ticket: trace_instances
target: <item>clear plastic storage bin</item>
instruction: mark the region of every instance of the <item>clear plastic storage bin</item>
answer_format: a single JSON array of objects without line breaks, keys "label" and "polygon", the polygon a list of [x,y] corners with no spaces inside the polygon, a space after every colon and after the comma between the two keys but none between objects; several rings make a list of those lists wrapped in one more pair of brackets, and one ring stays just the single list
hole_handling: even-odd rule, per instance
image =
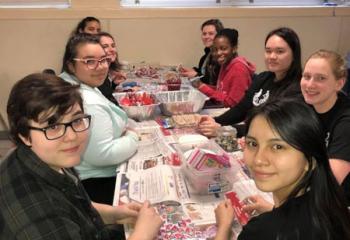
[{"label": "clear plastic storage bin", "polygon": [[200,194],[209,194],[221,192],[226,192],[231,190],[235,177],[237,171],[239,167],[237,163],[233,160],[231,156],[224,152],[214,141],[211,140],[206,143],[200,145],[201,150],[206,151],[209,153],[221,154],[225,154],[229,157],[230,163],[230,167],[217,168],[207,169],[203,171],[196,169],[188,163],[188,158],[193,150],[189,145],[184,146],[182,145],[177,145],[176,147],[178,151],[183,163],[182,168],[183,173],[186,179],[189,184],[191,193]]}]

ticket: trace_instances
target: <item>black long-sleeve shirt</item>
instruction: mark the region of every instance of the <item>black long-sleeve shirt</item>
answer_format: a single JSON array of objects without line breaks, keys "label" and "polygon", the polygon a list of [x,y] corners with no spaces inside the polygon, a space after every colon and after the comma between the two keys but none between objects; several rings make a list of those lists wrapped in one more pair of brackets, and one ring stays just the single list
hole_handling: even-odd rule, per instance
[{"label": "black long-sleeve shirt", "polygon": [[214,118],[216,122],[222,125],[232,125],[244,121],[248,113],[254,106],[258,106],[266,102],[269,98],[276,97],[284,97],[301,96],[301,93],[299,81],[292,82],[286,85],[282,82],[286,80],[278,81],[275,80],[275,73],[267,71],[261,73],[254,78],[252,84],[246,93],[244,97],[235,107],[231,108],[220,116]]},{"label": "black long-sleeve shirt", "polygon": [[[220,69],[220,65],[213,60],[210,50],[207,46],[204,50],[204,54],[200,59],[198,66],[193,68],[197,73],[198,76],[202,76],[204,77],[200,80],[204,83],[212,85],[216,85]],[[204,67],[204,71],[203,73],[203,69]]]}]

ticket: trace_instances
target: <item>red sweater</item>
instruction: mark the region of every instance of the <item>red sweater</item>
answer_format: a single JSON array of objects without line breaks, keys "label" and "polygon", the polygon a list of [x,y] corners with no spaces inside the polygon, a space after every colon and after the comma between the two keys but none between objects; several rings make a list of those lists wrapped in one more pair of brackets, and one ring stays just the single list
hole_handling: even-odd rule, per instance
[{"label": "red sweater", "polygon": [[231,60],[231,61],[226,67],[222,66],[219,74],[216,88],[207,84],[203,84],[197,89],[209,97],[219,102],[223,103],[225,107],[232,107],[239,103],[239,102],[244,96],[246,91],[250,85],[252,81],[252,76],[255,71],[255,66],[244,58],[238,56]]}]

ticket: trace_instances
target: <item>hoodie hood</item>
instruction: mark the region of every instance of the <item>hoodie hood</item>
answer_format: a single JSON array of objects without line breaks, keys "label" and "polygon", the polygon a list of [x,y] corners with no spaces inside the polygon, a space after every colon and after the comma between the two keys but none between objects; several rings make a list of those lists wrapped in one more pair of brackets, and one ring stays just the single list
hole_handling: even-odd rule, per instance
[{"label": "hoodie hood", "polygon": [[256,66],[243,57],[239,56],[238,56],[231,60],[231,62],[225,67],[227,68],[231,68],[231,65],[233,65],[237,63],[238,62],[239,62],[246,66],[246,67],[252,75],[254,74],[256,70]]}]

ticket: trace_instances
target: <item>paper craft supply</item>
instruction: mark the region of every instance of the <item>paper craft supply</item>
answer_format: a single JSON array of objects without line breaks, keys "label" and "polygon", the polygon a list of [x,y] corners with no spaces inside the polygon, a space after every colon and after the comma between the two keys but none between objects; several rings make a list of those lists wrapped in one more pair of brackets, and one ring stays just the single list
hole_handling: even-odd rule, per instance
[{"label": "paper craft supply", "polygon": [[242,209],[242,205],[240,201],[235,192],[227,192],[226,194],[225,192],[225,197],[230,200],[234,210],[235,215],[237,218],[240,224],[243,226],[247,224],[249,220],[249,215],[245,212]]},{"label": "paper craft supply", "polygon": [[198,148],[194,148],[193,150],[187,159],[188,164],[195,169],[199,171],[212,171],[216,169],[225,168],[229,168],[231,167],[229,159],[229,156],[225,154],[219,155],[207,150]]}]

